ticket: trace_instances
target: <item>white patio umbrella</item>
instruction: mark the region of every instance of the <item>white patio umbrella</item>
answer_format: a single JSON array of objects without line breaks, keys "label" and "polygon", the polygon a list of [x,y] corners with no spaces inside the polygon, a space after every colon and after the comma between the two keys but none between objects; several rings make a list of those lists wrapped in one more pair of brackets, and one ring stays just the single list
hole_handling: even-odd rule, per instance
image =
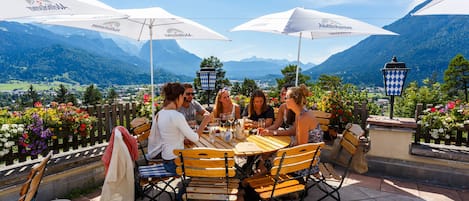
[{"label": "white patio umbrella", "polygon": [[467,0],[432,0],[432,1],[414,13],[412,14],[415,15],[469,15],[469,1]]},{"label": "white patio umbrella", "polygon": [[301,37],[314,39],[321,38],[345,36],[366,35],[398,35],[396,33],[353,19],[338,15],[320,12],[315,10],[300,8],[294,8],[287,11],[270,14],[259,17],[242,24],[232,29],[231,31],[255,31],[289,35],[299,37],[296,74],[295,85],[298,86],[298,76],[300,65]]},{"label": "white patio umbrella", "polygon": [[0,8],[0,20],[7,20],[21,18],[25,18],[41,16],[64,15],[90,15],[113,16],[119,16],[123,17],[123,15],[111,7],[99,1],[95,0],[2,0],[2,5]]},{"label": "white patio umbrella", "polygon": [[153,55],[152,40],[163,40],[167,39],[184,40],[195,40],[199,39],[212,40],[229,40],[228,38],[206,27],[188,19],[171,14],[163,9],[158,7],[151,7],[153,8],[133,9],[124,9],[118,10],[129,17],[124,19],[103,19],[99,20],[95,19],[83,19],[83,18],[59,20],[58,19],[45,21],[43,23],[81,28],[91,30],[124,36],[138,40],[149,40],[150,44],[150,63],[151,85],[152,109],[152,115],[154,112],[154,108],[153,99],[154,95],[153,66]]}]

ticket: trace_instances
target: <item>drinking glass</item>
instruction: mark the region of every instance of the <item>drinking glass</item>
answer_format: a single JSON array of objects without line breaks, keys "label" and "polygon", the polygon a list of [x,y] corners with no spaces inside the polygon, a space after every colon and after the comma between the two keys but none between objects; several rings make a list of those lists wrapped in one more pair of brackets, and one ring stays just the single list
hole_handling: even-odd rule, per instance
[{"label": "drinking glass", "polygon": [[259,118],[258,121],[258,126],[257,130],[258,132],[257,134],[263,133],[261,132],[264,130],[265,126],[265,119],[263,118]]},{"label": "drinking glass", "polygon": [[211,127],[209,131],[209,141],[213,144],[215,141],[216,133],[216,129],[218,128],[214,127]]},{"label": "drinking glass", "polygon": [[221,127],[225,127],[226,122],[228,117],[227,118],[227,114],[224,113],[220,114],[221,126]]},{"label": "drinking glass", "polygon": [[231,130],[235,119],[234,114],[227,114],[227,119],[230,125]]}]

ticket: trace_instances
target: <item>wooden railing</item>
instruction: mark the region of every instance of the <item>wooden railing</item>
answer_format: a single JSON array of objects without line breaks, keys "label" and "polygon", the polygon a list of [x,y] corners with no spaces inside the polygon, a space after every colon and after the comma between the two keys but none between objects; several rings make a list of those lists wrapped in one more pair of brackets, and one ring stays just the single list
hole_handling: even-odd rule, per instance
[{"label": "wooden railing", "polygon": [[[85,137],[78,135],[69,135],[69,137],[54,138],[49,140],[47,149],[42,152],[47,154],[49,150],[53,150],[55,154],[61,152],[66,152],[72,150],[77,150],[81,148],[107,142],[114,126],[121,125],[130,130],[130,121],[136,117],[137,117],[137,105],[134,103],[127,103],[125,104],[100,105],[84,107],[83,109],[87,110],[89,114],[96,117],[97,121],[93,127],[93,129],[89,135]],[[4,156],[0,158],[0,165],[11,165],[17,163],[19,163],[38,158],[37,156],[33,156],[22,152],[24,148],[18,145],[16,145],[10,148],[10,152]],[[362,128],[365,128],[368,115],[366,107],[366,102],[361,103],[355,102],[353,111],[354,119],[354,123],[360,124]]]},{"label": "wooden railing", "polygon": [[[137,105],[134,103],[127,103],[125,104],[100,105],[85,107],[81,108],[87,110],[89,114],[96,117],[97,121],[89,135],[84,137],[80,135],[67,135],[70,137],[53,138],[48,141],[48,148],[43,151],[44,154],[49,152],[49,150],[53,150],[55,154],[61,152],[66,152],[70,150],[76,150],[81,148],[98,144],[108,141],[113,127],[120,125],[124,126],[128,129],[130,129],[130,121],[136,117],[137,117]],[[29,160],[38,158],[23,152],[24,147],[20,146],[17,144],[10,148],[10,152],[2,157],[0,157],[0,165],[11,165],[15,163],[20,163]]]},{"label": "wooden railing", "polygon": [[[414,143],[419,144],[422,142],[429,143],[440,144],[451,145],[460,146],[464,146],[469,147],[469,139],[468,135],[469,131],[469,125],[465,124],[463,128],[459,129],[456,131],[456,135],[450,135],[450,138],[441,140],[432,138],[430,133],[429,133],[427,129],[425,132],[424,128],[423,130],[421,125],[417,124],[417,130],[416,128]],[[419,116],[424,113],[423,112],[425,108],[424,108],[423,104],[419,103],[416,108],[415,115],[415,119],[417,123],[419,120]],[[432,105],[427,105],[426,108],[428,108],[432,107]]]}]

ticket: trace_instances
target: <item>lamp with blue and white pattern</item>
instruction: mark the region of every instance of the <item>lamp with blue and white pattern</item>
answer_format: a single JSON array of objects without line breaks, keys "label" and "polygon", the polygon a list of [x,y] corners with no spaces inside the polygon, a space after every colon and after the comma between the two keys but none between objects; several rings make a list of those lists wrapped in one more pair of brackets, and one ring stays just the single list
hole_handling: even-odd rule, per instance
[{"label": "lamp with blue and white pattern", "polygon": [[382,68],[383,77],[385,92],[387,96],[391,96],[391,102],[390,119],[394,118],[393,117],[393,114],[394,96],[401,96],[404,88],[405,82],[406,77],[409,70],[403,62],[398,62],[396,57],[394,55],[391,62],[386,63],[383,69]]}]

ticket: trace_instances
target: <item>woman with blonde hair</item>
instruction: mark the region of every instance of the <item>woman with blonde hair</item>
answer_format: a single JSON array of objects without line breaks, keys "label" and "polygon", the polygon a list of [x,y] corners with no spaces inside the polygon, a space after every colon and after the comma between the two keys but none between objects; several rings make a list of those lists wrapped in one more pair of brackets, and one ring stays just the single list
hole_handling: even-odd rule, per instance
[{"label": "woman with blonde hair", "polygon": [[293,87],[288,89],[286,96],[286,104],[287,108],[291,110],[295,113],[296,125],[296,141],[293,145],[299,145],[304,144],[310,142],[323,142],[323,133],[321,129],[318,121],[315,117],[312,111],[306,108],[307,101],[306,97],[310,94],[307,86],[303,84],[298,87]]},{"label": "woman with blonde hair", "polygon": [[229,90],[225,89],[220,90],[217,95],[215,101],[215,105],[212,113],[214,118],[219,118],[223,115],[221,114],[233,115],[235,119],[239,119],[240,117],[240,106],[235,103],[233,103],[230,97],[230,95]]}]

